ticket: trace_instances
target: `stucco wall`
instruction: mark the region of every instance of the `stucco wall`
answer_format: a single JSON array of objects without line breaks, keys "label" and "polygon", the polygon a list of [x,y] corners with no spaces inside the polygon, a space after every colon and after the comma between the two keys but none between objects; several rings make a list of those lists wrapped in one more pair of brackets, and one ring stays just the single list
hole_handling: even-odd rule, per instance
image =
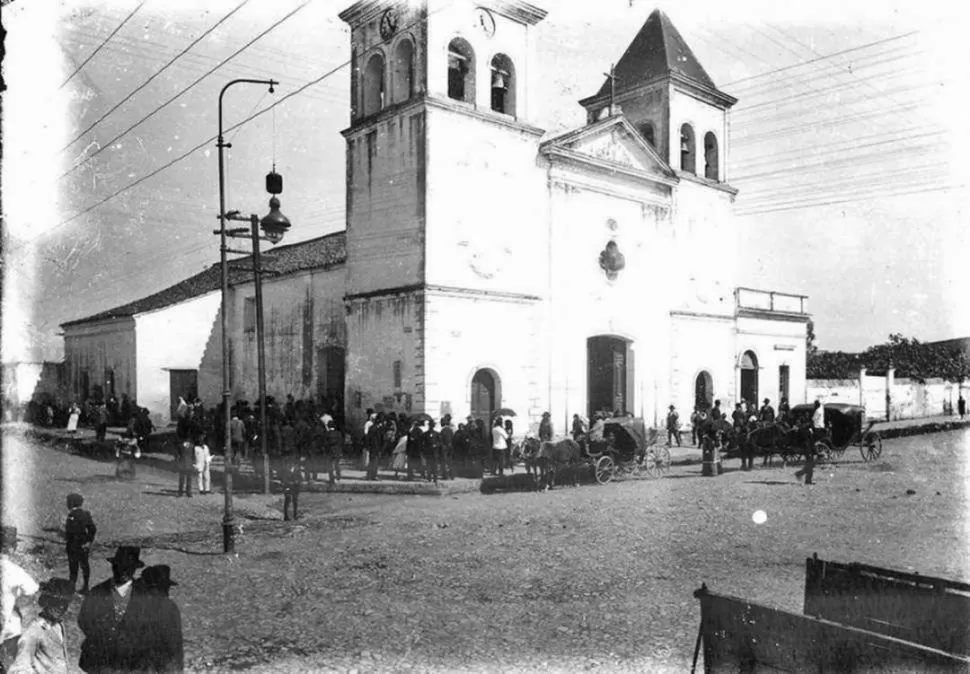
[{"label": "stucco wall", "polygon": [[930,379],[923,383],[911,379],[864,374],[858,378],[849,380],[807,380],[808,401],[818,399],[827,402],[840,402],[865,405],[869,419],[886,419],[886,392],[890,393],[890,416],[892,420],[944,415],[944,402],[955,410],[962,389],[965,393],[968,386],[939,379]]},{"label": "stucco wall", "polygon": [[501,396],[497,406],[511,408],[518,414],[515,423],[516,435],[523,435],[532,426],[537,428],[545,402],[539,386],[539,341],[538,302],[463,292],[432,292],[427,295],[425,342],[425,393],[423,410],[436,418],[449,411],[457,422],[463,420],[470,412],[472,378],[479,369],[488,369],[499,381]]},{"label": "stucco wall", "polygon": [[713,400],[721,400],[721,409],[727,411],[732,409],[737,399],[737,373],[735,367],[735,326],[733,318],[713,315],[675,313],[672,317],[672,324],[669,336],[671,353],[669,402],[663,403],[663,411],[670,403],[675,405],[682,416],[689,415],[694,406],[696,381],[701,372],[707,372],[711,378]]},{"label": "stucco wall", "polygon": [[423,253],[425,206],[425,115],[423,109],[410,106],[401,114],[364,128],[349,137],[347,146],[348,158],[347,216],[348,290],[351,294],[414,284],[421,280],[424,261]]},{"label": "stucco wall", "polygon": [[80,389],[82,371],[88,371],[89,394],[93,394],[95,385],[105,387],[105,369],[113,369],[115,382],[114,387],[116,397],[121,398],[123,393],[136,398],[139,393],[136,382],[136,343],[134,318],[126,318],[117,320],[66,327],[65,332],[65,359],[68,381],[68,390],[80,400],[84,394]]},{"label": "stucco wall", "polygon": [[[367,408],[406,413],[425,411],[424,338],[424,294],[417,292],[397,294],[393,296],[350,300],[347,321],[348,367],[346,378],[346,411],[348,423],[352,429],[358,429],[363,422]],[[394,387],[394,361],[401,361],[401,387]]]},{"label": "stucco wall", "polygon": [[466,115],[449,110],[428,109],[428,187],[425,279],[429,284],[536,294],[542,285],[543,276],[536,273],[535,261],[546,237],[546,205],[543,172],[535,165],[538,145],[536,136],[503,126],[470,120]]},{"label": "stucco wall", "polygon": [[[308,271],[278,279],[268,277],[263,280],[263,293],[267,395],[283,401],[289,393],[297,399],[315,399],[320,397],[320,377],[325,348],[329,346],[347,347],[347,336],[343,300],[347,269],[343,265],[327,270]],[[247,299],[256,297],[254,285],[250,283],[234,287],[231,319],[233,340],[231,344],[232,392],[234,399],[258,400],[258,368],[256,330],[245,330],[245,307]]]},{"label": "stucco wall", "polygon": [[[741,356],[747,351],[752,351],[756,356],[759,368],[758,383],[758,404],[768,397],[776,408],[781,397],[779,368],[786,364],[789,368],[789,403],[795,405],[806,401],[805,361],[805,321],[744,317],[739,317],[737,321],[738,333],[737,337],[736,362],[740,365]],[[740,374],[739,376],[737,393],[740,393]]]},{"label": "stucco wall", "polygon": [[[156,311],[140,314],[135,317],[135,333],[137,341],[138,369],[138,404],[148,409],[156,426],[170,423],[170,370],[199,370],[204,356],[221,360],[221,330],[216,321],[220,310],[221,292],[212,292]],[[217,404],[222,381],[213,393],[211,386],[203,387],[204,379],[199,375],[199,396],[209,405]],[[213,335],[217,352],[211,353]]]}]

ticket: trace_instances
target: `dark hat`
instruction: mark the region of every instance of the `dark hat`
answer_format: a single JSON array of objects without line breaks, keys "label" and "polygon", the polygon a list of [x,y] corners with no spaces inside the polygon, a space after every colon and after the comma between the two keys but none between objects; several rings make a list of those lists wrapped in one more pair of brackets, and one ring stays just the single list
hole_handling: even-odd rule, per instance
[{"label": "dark hat", "polygon": [[669,408],[670,409],[672,410],[676,408],[675,407],[674,405],[670,405]]},{"label": "dark hat", "polygon": [[765,398],[764,401],[765,404],[768,404],[769,402],[769,398]]},{"label": "dark hat", "polygon": [[445,425],[451,422],[452,418],[453,417],[449,414],[445,414],[441,419],[441,424]]},{"label": "dark hat", "polygon": [[124,568],[140,568],[146,566],[140,559],[140,547],[134,546],[119,546],[114,556],[107,560]]},{"label": "dark hat", "polygon": [[544,412],[542,415],[543,418],[547,418],[551,416],[552,415],[548,412]]},{"label": "dark hat", "polygon": [[40,582],[40,593],[37,598],[37,603],[44,607],[52,602],[56,604],[69,604],[74,597],[74,584],[66,578],[51,578]]},{"label": "dark hat", "polygon": [[84,499],[82,495],[76,493],[72,493],[67,496],[67,507],[70,508],[79,507],[83,505]]},{"label": "dark hat", "polygon": [[148,587],[153,587],[164,588],[177,585],[179,584],[170,578],[171,568],[167,565],[153,565],[145,568],[142,572],[140,577]]}]

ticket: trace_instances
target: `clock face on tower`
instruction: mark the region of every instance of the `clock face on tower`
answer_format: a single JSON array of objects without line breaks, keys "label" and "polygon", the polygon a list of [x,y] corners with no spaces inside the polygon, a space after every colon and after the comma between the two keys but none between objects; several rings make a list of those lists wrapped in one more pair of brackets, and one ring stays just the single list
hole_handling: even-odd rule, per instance
[{"label": "clock face on tower", "polygon": [[387,40],[391,38],[397,30],[398,24],[398,15],[394,9],[387,9],[380,18],[380,34],[383,40]]},{"label": "clock face on tower", "polygon": [[475,14],[475,27],[484,32],[488,37],[492,37],[495,33],[496,27],[494,16],[488,9],[481,7],[477,7]]}]

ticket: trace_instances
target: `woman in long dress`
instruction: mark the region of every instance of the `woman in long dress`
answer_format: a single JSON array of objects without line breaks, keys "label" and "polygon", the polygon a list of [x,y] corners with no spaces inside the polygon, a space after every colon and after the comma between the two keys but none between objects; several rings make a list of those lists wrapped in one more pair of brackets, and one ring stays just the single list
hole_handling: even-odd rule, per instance
[{"label": "woman in long dress", "polygon": [[69,417],[66,429],[68,433],[74,434],[77,430],[80,414],[80,409],[76,402],[72,402],[69,412]]},{"label": "woman in long dress", "polygon": [[408,434],[402,434],[398,440],[393,452],[393,457],[392,468],[395,472],[395,479],[398,479],[399,471],[407,470],[407,456]]}]

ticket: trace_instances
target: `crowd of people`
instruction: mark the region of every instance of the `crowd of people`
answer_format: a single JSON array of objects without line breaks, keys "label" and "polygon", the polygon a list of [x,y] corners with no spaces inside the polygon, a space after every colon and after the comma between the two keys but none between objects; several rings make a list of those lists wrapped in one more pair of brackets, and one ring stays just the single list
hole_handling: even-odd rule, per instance
[{"label": "crowd of people", "polygon": [[[124,672],[180,672],[184,670],[183,636],[180,609],[169,596],[170,588],[176,585],[168,565],[146,566],[140,559],[140,547],[120,546],[108,561],[112,572],[111,578],[91,587],[89,557],[97,529],[90,513],[83,509],[83,496],[71,493],[67,498],[68,513],[64,530],[70,573],[68,579],[53,577],[39,583],[10,556],[16,548],[17,531],[12,527],[4,527],[2,534],[2,651],[0,655],[0,672],[19,674],[47,672],[60,674],[69,671],[67,643],[63,620],[76,594],[83,596],[77,620],[84,639],[80,646],[79,669],[89,673]],[[32,598],[36,599],[37,615],[27,626],[23,625],[23,607]],[[82,588],[76,588],[79,570],[83,579]]]}]

